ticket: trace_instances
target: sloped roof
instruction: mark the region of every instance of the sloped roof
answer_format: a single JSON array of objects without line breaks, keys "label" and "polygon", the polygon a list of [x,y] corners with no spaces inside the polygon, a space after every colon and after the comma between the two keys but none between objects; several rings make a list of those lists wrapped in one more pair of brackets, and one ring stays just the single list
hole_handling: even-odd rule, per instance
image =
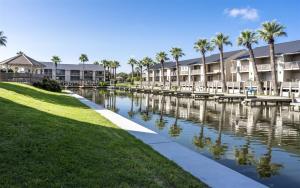
[{"label": "sloped roof", "polygon": [[[293,41],[281,43],[275,44],[275,55],[279,55],[293,53],[300,53],[300,40],[295,40],[297,41]],[[258,47],[254,48],[253,51],[254,51],[254,55],[256,58],[259,57],[269,57],[269,47],[267,44],[266,46]],[[240,59],[249,58],[249,54],[247,53],[243,55],[240,56],[235,59]]]},{"label": "sloped roof", "polygon": [[40,67],[44,67],[46,66],[41,63],[33,59],[22,53],[23,54],[19,54],[13,57],[8,59],[1,62],[0,63],[0,64],[5,65],[3,64],[11,65],[28,66]]},{"label": "sloped roof", "polygon": [[[197,64],[202,64],[202,58],[193,58],[195,59],[190,59],[179,61],[179,65],[181,66],[185,66]],[[230,57],[236,56],[234,55],[243,54],[247,52],[243,50],[235,50],[237,51],[224,52],[224,58],[225,62],[227,60],[233,59]],[[209,56],[206,57],[206,63],[208,64],[218,62],[220,61],[220,55],[218,52],[217,54],[213,54]],[[176,63],[174,62],[166,62],[164,65],[165,68],[172,68],[176,67]],[[157,69],[161,68],[161,64],[160,63],[153,65],[152,69]]]},{"label": "sloped roof", "polygon": [[[57,69],[72,70],[82,70],[83,68],[83,64],[58,64],[57,67]],[[97,71],[103,71],[104,69],[102,65],[89,64],[85,64],[84,66],[86,71],[90,70]],[[46,66],[45,69],[52,69],[54,68],[54,64],[51,62],[40,62]]]}]

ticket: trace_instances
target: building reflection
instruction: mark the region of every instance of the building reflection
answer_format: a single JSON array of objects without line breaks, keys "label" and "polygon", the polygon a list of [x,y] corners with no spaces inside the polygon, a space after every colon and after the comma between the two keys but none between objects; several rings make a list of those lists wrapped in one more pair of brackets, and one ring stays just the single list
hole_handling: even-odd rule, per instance
[{"label": "building reflection", "polygon": [[[148,122],[153,119],[156,128],[160,131],[166,130],[171,137],[179,138],[183,132],[185,124],[184,121],[192,121],[200,126],[198,131],[190,138],[195,147],[200,150],[204,150],[217,160],[221,159],[225,156],[227,151],[232,151],[232,155],[237,165],[242,165],[253,166],[259,177],[264,178],[278,174],[283,167],[283,164],[274,162],[272,157],[273,147],[279,147],[288,152],[299,154],[299,145],[300,139],[299,135],[300,121],[300,113],[291,111],[286,107],[265,106],[251,107],[244,106],[239,103],[219,103],[209,100],[194,100],[190,98],[177,98],[173,96],[165,96],[149,94],[135,93],[127,93],[126,95],[129,100],[127,115],[131,118],[138,114],[143,121]],[[116,98],[125,95],[115,92],[103,93],[90,91],[84,95],[93,100],[104,105],[108,108],[116,112],[118,111]],[[239,145],[229,144],[222,138],[231,135],[244,141]],[[255,152],[254,142],[259,141],[266,148],[266,153]]]}]

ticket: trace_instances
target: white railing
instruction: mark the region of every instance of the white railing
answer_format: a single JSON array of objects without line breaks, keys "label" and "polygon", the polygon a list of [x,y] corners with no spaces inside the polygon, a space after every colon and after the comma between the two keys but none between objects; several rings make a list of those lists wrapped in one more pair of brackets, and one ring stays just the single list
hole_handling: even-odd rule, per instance
[{"label": "white railing", "polygon": [[284,65],[284,69],[296,69],[296,70],[300,69],[300,61],[295,61],[291,62],[285,62]]},{"label": "white railing", "polygon": [[188,71],[180,71],[180,75],[188,75]]},{"label": "white railing", "polygon": [[271,69],[271,65],[269,64],[258,64],[257,66],[256,64],[258,71],[270,71]]},{"label": "white railing", "polygon": [[201,74],[201,73],[200,69],[195,69],[191,71],[192,76],[193,75],[197,74]]},{"label": "white railing", "polygon": [[240,68],[240,72],[249,72],[249,65],[242,65]]}]

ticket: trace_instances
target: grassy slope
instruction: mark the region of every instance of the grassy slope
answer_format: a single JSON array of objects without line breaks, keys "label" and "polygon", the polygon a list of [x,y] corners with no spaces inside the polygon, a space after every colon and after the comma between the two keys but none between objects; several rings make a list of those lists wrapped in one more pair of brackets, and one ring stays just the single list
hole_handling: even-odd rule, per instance
[{"label": "grassy slope", "polygon": [[7,83],[0,83],[0,187],[75,187],[181,187],[203,187],[203,184],[171,162],[166,159],[141,142],[137,140],[124,131],[119,129],[110,122],[85,106],[75,99],[64,94],[59,94],[43,91],[26,85]]}]

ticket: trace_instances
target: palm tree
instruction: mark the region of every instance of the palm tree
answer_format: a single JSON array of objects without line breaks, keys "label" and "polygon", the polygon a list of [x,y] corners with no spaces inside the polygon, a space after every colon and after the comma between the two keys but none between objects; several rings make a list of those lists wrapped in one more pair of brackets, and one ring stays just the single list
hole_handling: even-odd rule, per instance
[{"label": "palm tree", "polygon": [[270,22],[265,22],[262,24],[262,28],[259,30],[258,31],[260,38],[262,39],[269,44],[270,61],[271,65],[272,80],[273,84],[274,91],[274,95],[278,95],[278,86],[276,70],[275,59],[275,52],[274,45],[276,36],[277,37],[283,36],[287,36],[287,33],[283,30],[285,30],[285,26],[282,25],[275,20]]},{"label": "palm tree", "polygon": [[258,43],[258,38],[257,33],[249,30],[245,30],[241,32],[240,35],[237,40],[237,44],[240,46],[242,46],[246,47],[249,53],[250,59],[252,63],[253,69],[254,71],[255,81],[257,81],[258,89],[258,93],[261,94],[262,94],[262,87],[260,78],[258,72],[256,64],[256,60],[255,59],[253,50],[252,45]]},{"label": "palm tree", "polygon": [[162,78],[163,84],[163,88],[165,87],[165,83],[164,72],[164,65],[165,61],[169,60],[169,58],[168,58],[166,53],[162,51],[160,53],[159,51],[156,55],[156,59],[159,63],[160,61],[161,66]]},{"label": "palm tree", "polygon": [[84,77],[85,68],[85,64],[84,63],[89,61],[89,60],[86,54],[81,54],[79,58],[80,61],[83,65],[83,81],[85,81],[85,75]]},{"label": "palm tree", "polygon": [[106,69],[109,63],[108,61],[104,59],[105,60],[101,60],[100,65],[102,65],[104,69],[104,82],[106,82]]},{"label": "palm tree", "polygon": [[206,56],[205,56],[208,51],[212,51],[214,48],[212,44],[206,39],[199,39],[199,40],[195,42],[194,47],[196,50],[197,51],[201,53],[202,57],[203,71],[204,77],[203,82],[204,80],[204,89],[206,92],[207,86],[206,69]]},{"label": "palm tree", "polygon": [[5,33],[2,31],[0,31],[0,46],[6,46],[7,41],[7,37],[3,35]]},{"label": "palm tree", "polygon": [[93,64],[96,65],[100,65],[99,61],[94,61]]},{"label": "palm tree", "polygon": [[140,71],[140,87],[142,87],[143,80],[142,76],[143,72],[143,66],[144,64],[142,60],[138,61],[137,60],[137,65]]},{"label": "palm tree", "polygon": [[[55,67],[55,76],[57,73],[57,66],[61,61],[60,57],[58,56],[52,56],[51,62],[52,61],[54,63]],[[57,78],[56,76],[55,79]]]},{"label": "palm tree", "polygon": [[149,77],[150,73],[150,68],[153,64],[154,66],[154,61],[150,58],[148,57],[146,57],[142,59],[143,64],[144,68],[145,66],[147,70],[147,79],[148,87],[150,84],[150,75]]},{"label": "palm tree", "polygon": [[222,88],[222,92],[226,91],[226,85],[225,74],[224,57],[223,52],[224,48],[224,45],[232,45],[232,44],[229,40],[229,36],[227,36],[222,33],[217,33],[215,37],[212,39],[212,43],[219,49],[220,53],[220,62],[221,74]]},{"label": "palm tree", "polygon": [[177,47],[173,48],[170,50],[171,54],[176,62],[176,66],[177,78],[176,76],[177,80],[177,87],[180,87],[180,82],[179,67],[179,58],[185,55],[182,51],[182,49],[180,48],[175,48]]},{"label": "palm tree", "polygon": [[131,80],[131,84],[133,84],[134,80],[134,67],[137,63],[137,60],[133,58],[131,58],[128,60],[128,64],[131,65],[131,70],[132,68],[131,75],[132,73],[131,78],[132,76]]},{"label": "palm tree", "polygon": [[113,71],[114,79],[116,79],[117,71],[116,71],[118,67],[119,69],[120,65],[119,61],[115,61],[114,59],[113,64]]}]

